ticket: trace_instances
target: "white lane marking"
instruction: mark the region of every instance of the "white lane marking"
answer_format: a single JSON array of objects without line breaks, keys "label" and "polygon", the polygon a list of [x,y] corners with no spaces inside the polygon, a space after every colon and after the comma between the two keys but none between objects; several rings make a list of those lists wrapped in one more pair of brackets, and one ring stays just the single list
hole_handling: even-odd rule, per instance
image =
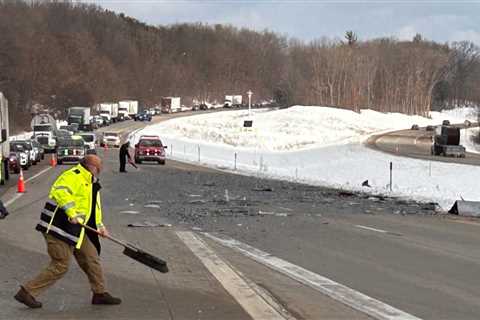
[{"label": "white lane marking", "polygon": [[271,320],[275,319],[282,320],[286,319],[263,299],[231,268],[201,239],[192,232],[185,231],[175,233],[200,260],[206,267],[209,271],[222,285],[226,290],[242,307],[254,320]]},{"label": "white lane marking", "polygon": [[30,181],[34,179],[51,169],[53,167],[47,167],[47,168],[43,170],[31,177],[26,180],[25,179],[25,183]]},{"label": "white lane marking", "polygon": [[23,195],[23,193],[18,193],[16,194],[15,194],[12,198],[8,200],[4,203],[5,207],[8,207],[9,206],[15,201]]},{"label": "white lane marking", "polygon": [[368,296],[320,275],[276,257],[270,254],[243,243],[231,238],[225,237],[220,238],[208,233],[203,233],[209,238],[227,247],[234,249],[256,261],[326,295],[376,319],[385,320],[421,320],[414,316]]},{"label": "white lane marking", "polygon": [[139,211],[131,210],[128,210],[124,211],[120,211],[120,213],[131,214],[137,214],[141,213]]},{"label": "white lane marking", "polygon": [[[16,193],[12,198],[6,201],[5,201],[4,205],[7,207],[14,203],[17,200],[23,195],[25,194],[23,193]],[[41,171],[35,175],[25,180],[25,184],[26,183],[38,177],[46,172],[52,168],[53,167],[49,167]]]},{"label": "white lane marking", "polygon": [[355,225],[355,227],[356,227],[372,231],[383,233],[388,233],[388,231],[383,230],[374,228],[361,225]]}]

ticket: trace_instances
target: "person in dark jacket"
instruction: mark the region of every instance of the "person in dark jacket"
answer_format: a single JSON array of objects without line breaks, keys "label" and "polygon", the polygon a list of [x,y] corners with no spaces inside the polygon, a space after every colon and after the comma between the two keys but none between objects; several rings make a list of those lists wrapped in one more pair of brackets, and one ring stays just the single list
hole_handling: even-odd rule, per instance
[{"label": "person in dark jacket", "polygon": [[5,207],[2,201],[0,199],[0,219],[2,219],[6,218],[9,214],[8,210]]},{"label": "person in dark jacket", "polygon": [[121,145],[119,152],[120,170],[118,171],[123,172],[127,172],[125,169],[127,159],[127,157],[129,161],[131,161],[131,157],[129,153],[129,147],[130,145],[128,140],[127,142]]}]

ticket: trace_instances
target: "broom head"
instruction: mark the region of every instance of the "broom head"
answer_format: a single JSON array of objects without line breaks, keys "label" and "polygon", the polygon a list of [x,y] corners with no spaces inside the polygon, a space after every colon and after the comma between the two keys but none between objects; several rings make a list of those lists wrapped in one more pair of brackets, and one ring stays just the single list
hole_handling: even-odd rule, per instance
[{"label": "broom head", "polygon": [[141,263],[158,271],[162,273],[167,273],[169,270],[166,261],[156,257],[140,249],[132,247],[125,247],[123,254]]}]

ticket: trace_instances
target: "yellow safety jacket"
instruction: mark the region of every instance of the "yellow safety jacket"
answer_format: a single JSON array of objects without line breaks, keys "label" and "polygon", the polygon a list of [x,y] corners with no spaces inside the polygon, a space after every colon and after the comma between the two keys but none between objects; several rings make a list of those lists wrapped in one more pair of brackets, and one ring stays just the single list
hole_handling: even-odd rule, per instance
[{"label": "yellow safety jacket", "polygon": [[36,230],[44,233],[48,233],[62,240],[79,249],[85,236],[85,232],[84,228],[77,224],[70,223],[68,219],[75,218],[86,224],[89,220],[93,212],[95,215],[95,224],[97,229],[103,227],[100,192],[97,192],[96,204],[96,208],[92,208],[93,182],[93,175],[85,168],[80,164],[72,168],[63,172],[54,183],[49,194],[49,199],[41,213],[40,222],[36,225]]}]

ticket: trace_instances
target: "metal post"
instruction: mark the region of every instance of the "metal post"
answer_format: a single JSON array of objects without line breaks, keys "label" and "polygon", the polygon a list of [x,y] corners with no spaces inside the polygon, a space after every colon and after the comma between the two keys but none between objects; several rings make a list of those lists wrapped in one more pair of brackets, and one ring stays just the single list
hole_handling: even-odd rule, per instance
[{"label": "metal post", "polygon": [[248,110],[248,114],[250,117],[251,111],[251,99],[253,92],[250,90],[247,92],[249,101],[248,104],[249,109]]},{"label": "metal post", "polygon": [[393,164],[394,163],[390,162],[390,191],[392,191],[392,176]]},{"label": "metal post", "polygon": [[237,154],[235,151],[234,158],[234,170],[237,170]]}]

